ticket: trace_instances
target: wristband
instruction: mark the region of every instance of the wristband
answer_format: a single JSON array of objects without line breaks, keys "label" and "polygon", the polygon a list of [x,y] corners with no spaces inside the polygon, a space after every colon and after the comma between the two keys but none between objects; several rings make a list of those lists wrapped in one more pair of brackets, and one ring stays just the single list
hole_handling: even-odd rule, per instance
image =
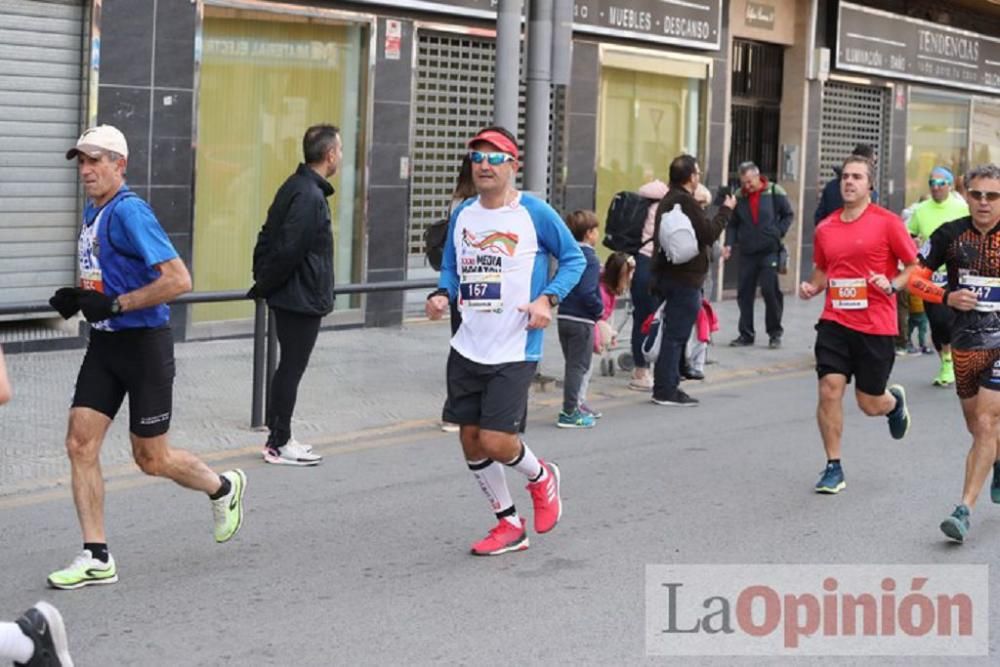
[{"label": "wristband", "polygon": [[444,296],[450,300],[450,295],[447,289],[443,288],[438,288],[428,294],[427,299],[428,300],[436,296]]}]

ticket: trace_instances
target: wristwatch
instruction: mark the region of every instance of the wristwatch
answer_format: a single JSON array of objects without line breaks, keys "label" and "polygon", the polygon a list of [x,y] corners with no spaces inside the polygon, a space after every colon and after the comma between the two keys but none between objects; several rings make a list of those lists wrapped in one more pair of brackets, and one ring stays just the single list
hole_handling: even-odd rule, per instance
[{"label": "wristwatch", "polygon": [[111,304],[110,309],[112,316],[119,316],[122,312],[122,307],[120,302],[118,298],[115,298]]},{"label": "wristwatch", "polygon": [[559,297],[554,294],[545,294],[551,307],[556,307],[559,303]]}]

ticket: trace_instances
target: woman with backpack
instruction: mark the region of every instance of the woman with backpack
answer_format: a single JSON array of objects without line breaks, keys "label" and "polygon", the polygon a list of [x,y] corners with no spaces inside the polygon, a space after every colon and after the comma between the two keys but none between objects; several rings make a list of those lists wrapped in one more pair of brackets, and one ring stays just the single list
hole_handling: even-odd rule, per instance
[{"label": "woman with backpack", "polygon": [[640,186],[638,195],[650,200],[641,236],[643,242],[634,256],[635,266],[630,289],[633,311],[631,342],[632,354],[635,366],[628,388],[638,391],[651,391],[653,387],[653,377],[642,351],[642,346],[645,336],[641,330],[641,325],[659,306],[659,299],[652,294],[651,269],[653,250],[653,240],[657,208],[663,197],[667,195],[668,185],[657,179]]}]

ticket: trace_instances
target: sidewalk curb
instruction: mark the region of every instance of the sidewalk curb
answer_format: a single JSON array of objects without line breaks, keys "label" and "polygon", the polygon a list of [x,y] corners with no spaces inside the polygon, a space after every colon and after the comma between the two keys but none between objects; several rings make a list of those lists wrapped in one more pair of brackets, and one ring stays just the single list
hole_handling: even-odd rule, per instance
[{"label": "sidewalk curb", "polygon": [[[386,425],[336,434],[322,434],[309,438],[308,444],[324,449],[324,455],[359,451],[400,441],[408,441],[426,428],[433,428],[435,435],[439,420],[434,418],[399,421]],[[55,477],[34,479],[5,488],[0,494],[0,511],[22,505],[70,495],[70,478],[68,474]],[[750,378],[777,376],[810,369],[815,365],[812,357],[804,355],[798,359],[756,367],[730,370],[709,375],[704,381],[687,383],[707,388]],[[104,478],[108,490],[127,488],[163,481],[159,478],[143,476],[133,462],[104,468]],[[260,463],[260,445],[256,444],[207,452],[198,456],[208,464],[227,462],[249,464],[248,457],[253,457],[252,464]],[[650,392],[637,392],[619,384],[600,391],[592,385],[595,395],[603,399],[618,400],[628,398],[642,399]],[[561,395],[533,386],[528,405],[537,408],[549,408],[561,405]],[[543,398],[540,394],[553,394]]]}]

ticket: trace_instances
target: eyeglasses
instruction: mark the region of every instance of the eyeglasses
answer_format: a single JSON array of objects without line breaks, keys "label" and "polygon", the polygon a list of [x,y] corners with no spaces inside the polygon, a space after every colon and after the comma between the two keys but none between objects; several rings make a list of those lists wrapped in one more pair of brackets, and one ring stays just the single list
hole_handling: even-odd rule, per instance
[{"label": "eyeglasses", "polygon": [[950,185],[949,181],[945,179],[935,178],[931,178],[933,179],[929,179],[928,183],[930,187],[941,187],[946,185]]},{"label": "eyeglasses", "polygon": [[491,165],[498,166],[508,162],[512,162],[516,159],[507,153],[499,152],[491,152],[471,151],[468,156],[473,164],[480,164],[485,160]]},{"label": "eyeglasses", "polygon": [[996,191],[990,191],[968,190],[968,196],[975,201],[980,201],[985,198],[988,202],[995,202],[1000,199],[1000,192]]}]

